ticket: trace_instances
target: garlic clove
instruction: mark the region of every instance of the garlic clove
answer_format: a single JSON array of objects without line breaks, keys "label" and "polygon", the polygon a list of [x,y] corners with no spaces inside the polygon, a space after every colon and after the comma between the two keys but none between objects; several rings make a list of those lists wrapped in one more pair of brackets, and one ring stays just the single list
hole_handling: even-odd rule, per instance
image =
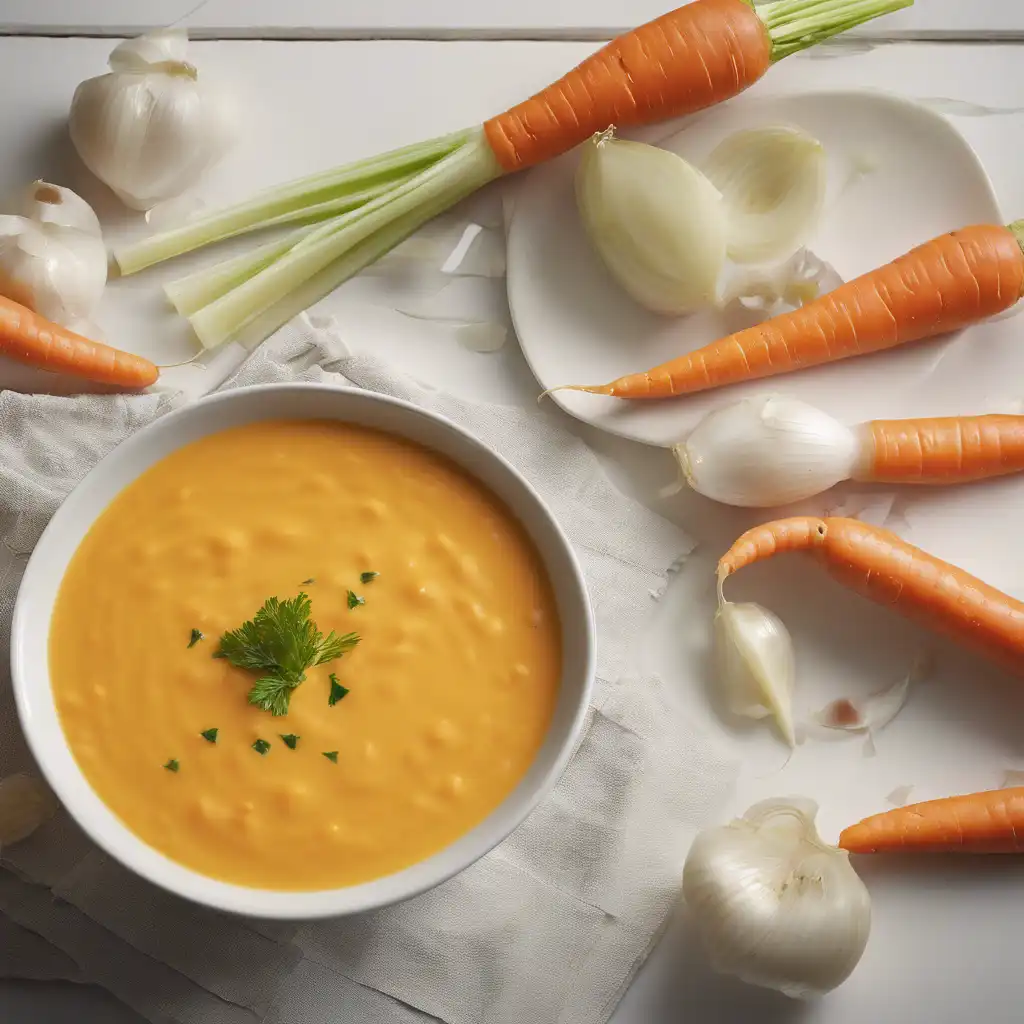
[{"label": "garlic clove", "polygon": [[161,202],[176,197],[196,182],[209,165],[221,157],[230,143],[224,103],[200,79],[194,66],[184,61],[186,37],[182,34],[157,33],[121,44],[111,56],[112,72],[83,82],[76,88],[69,117],[69,131],[76,150],[87,167],[129,207],[146,211]]},{"label": "garlic clove", "polygon": [[640,305],[663,314],[682,314],[714,304],[726,250],[726,220],[719,192],[701,172],[672,152],[641,143],[617,140],[610,129],[585,142],[575,181],[578,208],[588,237],[612,276]]},{"label": "garlic clove", "polygon": [[683,896],[693,921],[715,969],[756,985],[775,989],[796,998],[824,995],[847,979],[862,957],[870,932],[870,899],[866,888],[852,867],[847,853],[823,842],[815,827],[817,804],[804,798],[762,801],[730,824],[700,832],[689,851],[683,871]]},{"label": "garlic clove", "polygon": [[56,798],[42,781],[34,777],[19,773],[0,779],[0,847],[20,842],[53,816],[58,806]]},{"label": "garlic clove", "polygon": [[70,228],[96,238],[102,238],[102,231],[98,218],[91,206],[71,189],[38,180],[27,189],[22,208],[25,217],[37,223],[57,227]]},{"label": "garlic clove", "polygon": [[827,163],[824,149],[820,142],[801,129],[785,126],[770,126],[736,132],[718,145],[704,165],[705,174],[721,193],[728,220],[728,256],[738,263],[768,263],[787,259],[804,244],[817,226],[824,204],[827,180]]},{"label": "garlic clove", "polygon": [[798,501],[826,490],[852,475],[862,446],[856,433],[825,413],[798,400],[776,395],[764,395],[716,409],[703,419],[684,442],[672,448],[689,486],[707,497],[726,504],[744,507],[772,507]]},{"label": "garlic clove", "polygon": [[188,48],[188,34],[186,29],[178,28],[163,28],[145,34],[136,38],[125,40],[117,45],[108,58],[108,65],[112,71],[130,73],[148,73],[154,66],[159,66],[171,62],[185,62]]},{"label": "garlic clove", "polygon": [[714,630],[717,680],[724,693],[729,710],[736,715],[757,719],[773,716],[781,734],[791,748],[796,746],[792,704],[795,676],[795,661],[791,636],[781,620],[766,608],[754,603],[736,604],[722,600],[715,616]]}]

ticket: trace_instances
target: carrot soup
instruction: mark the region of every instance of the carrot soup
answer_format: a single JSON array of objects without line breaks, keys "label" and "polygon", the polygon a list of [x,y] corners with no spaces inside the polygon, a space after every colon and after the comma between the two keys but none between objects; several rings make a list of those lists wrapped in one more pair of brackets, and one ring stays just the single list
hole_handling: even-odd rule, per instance
[{"label": "carrot soup", "polygon": [[520,524],[497,497],[445,457],[395,436],[337,421],[263,421],[211,435],[171,453],[128,486],[97,519],[69,564],[55,605],[48,642],[52,687],[67,742],[97,795],[145,842],[198,872],[232,883],[277,890],[312,890],[361,883],[404,868],[450,844],[489,814],[521,780],[545,736],[557,700],[561,668],[561,636],[554,596],[539,555]]}]

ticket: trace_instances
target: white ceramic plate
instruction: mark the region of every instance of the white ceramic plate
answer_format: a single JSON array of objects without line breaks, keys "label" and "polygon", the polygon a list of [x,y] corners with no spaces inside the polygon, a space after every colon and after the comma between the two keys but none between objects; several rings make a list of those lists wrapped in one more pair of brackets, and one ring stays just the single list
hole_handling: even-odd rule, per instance
[{"label": "white ceramic plate", "polygon": [[[847,281],[944,232],[974,223],[1003,222],[995,195],[985,170],[964,138],[938,114],[900,98],[864,90],[763,98],[742,97],[666,130],[630,133],[630,137],[658,143],[699,165],[723,137],[742,128],[784,123],[801,127],[823,142],[829,158],[829,187],[825,216],[809,246]],[[514,324],[526,358],[543,389],[569,383],[604,383],[695,349],[736,328],[714,311],[677,319],[649,313],[634,302],[607,273],[586,238],[576,208],[572,184],[579,154],[574,152],[530,174],[517,196],[508,239],[508,293]],[[650,444],[670,444],[682,438],[711,408],[768,390],[791,395],[819,405],[846,422],[908,414],[904,398],[962,338],[962,333],[898,350],[669,401],[632,403],[574,392],[559,392],[550,397],[571,415],[617,435]]]},{"label": "white ceramic plate", "polygon": [[[38,542],[28,564],[14,611],[11,646],[13,689],[23,730],[38,764],[64,806],[102,848],[143,877],[179,895],[213,907],[258,917],[304,919],[359,912],[402,900],[434,886],[468,866],[506,837],[553,787],[577,744],[589,703],[593,672],[594,636],[592,615],[583,578],[570,544],[536,492],[514,468],[464,430],[441,417],[400,400],[351,388],[297,384],[252,387],[224,392],[161,418],[122,444],[93,469],[62,505]],[[118,819],[94,792],[66,745],[48,676],[48,639],[53,605],[67,565],[96,518],[120,491],[149,467],[185,444],[233,426],[274,418],[335,419],[380,429],[414,440],[451,458],[503,499],[537,545],[554,589],[562,626],[563,669],[559,697],[547,735],[524,778],[508,797],[475,828],[432,856],[399,872],[356,886],[309,892],[278,892],[233,885],[196,873],[147,845]]]}]

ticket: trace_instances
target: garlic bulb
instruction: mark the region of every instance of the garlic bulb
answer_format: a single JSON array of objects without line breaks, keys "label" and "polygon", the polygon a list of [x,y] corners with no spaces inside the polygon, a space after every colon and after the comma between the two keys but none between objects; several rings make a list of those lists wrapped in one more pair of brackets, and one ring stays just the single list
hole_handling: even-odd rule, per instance
[{"label": "garlic bulb", "polygon": [[226,149],[228,136],[223,110],[186,57],[187,34],[184,30],[166,29],[120,43],[109,56],[110,73],[82,82],[74,94],[69,119],[70,138],[86,166],[129,207],[144,211],[185,191]]},{"label": "garlic bulb", "polygon": [[796,798],[760,802],[728,825],[706,830],[695,838],[683,871],[683,897],[716,970],[797,998],[824,995],[845,981],[861,959],[870,933],[870,899],[866,888],[850,864],[847,852],[823,843],[813,824],[818,807],[811,799]]},{"label": "garlic bulb", "polygon": [[710,412],[694,429],[685,442],[672,447],[688,483],[697,492],[722,503],[746,507],[771,507],[798,501],[821,492],[850,477],[856,469],[861,451],[860,435],[823,412],[798,400],[776,395],[765,395],[732,404]]},{"label": "garlic bulb", "polygon": [[649,145],[616,139],[610,129],[585,143],[576,176],[577,203],[586,233],[611,274],[638,303],[653,311],[668,314],[681,314],[714,304],[726,249],[726,222],[720,194],[702,173],[674,153]]},{"label": "garlic bulb", "polygon": [[30,308],[49,320],[83,334],[95,334],[91,321],[107,281],[107,256],[96,215],[88,204],[71,190],[37,180],[29,189],[22,207],[24,216],[0,216],[0,293]]},{"label": "garlic bulb", "polygon": [[770,611],[755,603],[734,604],[720,597],[714,623],[716,670],[718,684],[723,690],[729,710],[736,715],[757,719],[773,716],[784,739],[793,748],[796,744],[792,707],[795,673],[795,661],[791,636],[781,620]]},{"label": "garlic bulb", "polygon": [[41,780],[24,774],[14,774],[0,780],[0,847],[13,844],[26,838],[53,815],[58,805],[54,796]]},{"label": "garlic bulb", "polygon": [[787,259],[803,245],[816,227],[824,205],[827,180],[827,167],[824,148],[818,141],[800,129],[783,126],[770,126],[737,132],[720,143],[704,164],[704,172],[721,194],[728,221],[728,257],[739,263],[764,263]]}]

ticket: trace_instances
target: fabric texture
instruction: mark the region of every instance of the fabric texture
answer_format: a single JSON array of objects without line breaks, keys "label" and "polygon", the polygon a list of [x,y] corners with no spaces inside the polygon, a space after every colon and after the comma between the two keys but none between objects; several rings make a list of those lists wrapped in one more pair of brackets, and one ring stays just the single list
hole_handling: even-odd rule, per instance
[{"label": "fabric texture", "polygon": [[[0,972],[10,976],[63,976],[98,982],[152,1021],[188,1024],[318,1024],[328,1021],[404,1024],[437,1018],[450,1024],[601,1024],[608,1019],[677,897],[683,854],[693,834],[727,798],[736,769],[684,720],[665,681],[630,674],[630,646],[641,635],[668,572],[692,547],[679,529],[613,489],[592,453],[551,410],[477,404],[424,387],[378,360],[350,353],[337,335],[301,317],[249,357],[225,388],[281,381],[316,381],[363,388],[404,398],[458,422],[507,458],[535,485],[567,532],[583,565],[595,611],[599,639],[597,683],[585,734],[566,772],[548,799],[497,849],[451,881],[413,900],[366,915],[303,925],[232,918],[182,901],[138,879],[93,846],[63,812],[28,840],[1,852],[0,908],[9,918],[0,932],[18,946],[0,961]],[[16,589],[34,543],[63,498],[104,454],[182,399],[170,394],[60,398],[0,395],[0,647],[6,648]],[[5,661],[0,673],[0,775],[32,767],[16,718]]]}]

